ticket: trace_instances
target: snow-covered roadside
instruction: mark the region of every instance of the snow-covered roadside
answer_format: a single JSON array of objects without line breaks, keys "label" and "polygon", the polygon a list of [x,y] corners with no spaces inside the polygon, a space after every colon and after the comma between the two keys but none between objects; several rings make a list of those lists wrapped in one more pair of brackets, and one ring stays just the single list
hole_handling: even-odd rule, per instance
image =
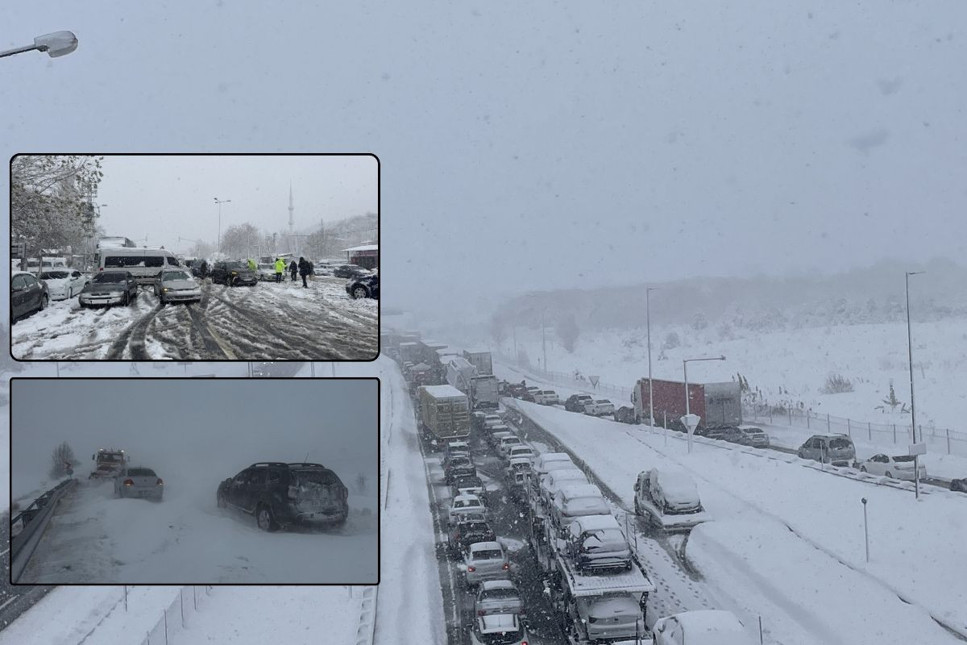
[{"label": "snow-covered roadside", "polygon": [[[669,433],[666,448],[662,434],[519,401],[514,403],[576,453],[620,496],[627,509],[632,507],[632,484],[638,473],[651,467],[675,465],[692,472],[697,481],[707,510],[714,518],[781,522],[796,532],[804,543],[829,562],[818,573],[832,572],[837,560],[878,580],[882,598],[856,596],[853,606],[839,606],[840,616],[818,615],[826,622],[809,630],[818,634],[858,612],[888,627],[898,614],[884,609],[897,594],[967,633],[967,584],[957,563],[967,562],[967,546],[954,539],[967,528],[967,501],[957,494],[939,491],[916,501],[910,493],[836,477],[796,464],[738,451],[724,451],[698,445],[690,456],[681,435]],[[811,607],[813,594],[825,594],[827,586],[846,584],[830,573],[830,578],[816,579],[820,586],[807,590],[799,587],[788,590],[797,606]],[[867,496],[870,514],[871,564],[864,563],[862,508],[859,499]],[[785,552],[782,543],[765,542],[757,557],[790,562],[797,552]],[[937,626],[922,609],[917,623],[926,635]],[[783,579],[764,571],[765,581],[782,590]],[[741,552],[742,535],[732,534],[736,552]],[[794,629],[783,641],[796,642]],[[943,642],[946,632],[940,632],[939,639],[920,642]],[[893,633],[904,633],[906,628],[898,626]],[[778,618],[795,623],[794,617]],[[730,579],[721,582],[729,590]],[[720,548],[731,548],[729,541]]]},{"label": "snow-covered roadside", "polygon": [[162,617],[164,611],[178,595],[181,587],[159,586],[128,587],[126,608],[123,587],[102,587],[62,586],[54,589],[34,606],[0,632],[0,645],[70,645],[82,642],[86,645],[116,645],[120,643],[135,643],[152,629]]}]

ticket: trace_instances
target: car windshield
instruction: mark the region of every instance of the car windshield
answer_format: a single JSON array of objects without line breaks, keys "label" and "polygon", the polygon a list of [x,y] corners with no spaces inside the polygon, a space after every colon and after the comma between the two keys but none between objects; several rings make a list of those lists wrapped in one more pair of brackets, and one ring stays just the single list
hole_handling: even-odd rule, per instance
[{"label": "car windshield", "polygon": [[519,599],[519,595],[516,589],[512,588],[495,588],[482,591],[481,594],[481,598],[485,600],[506,599]]},{"label": "car windshield", "polygon": [[237,270],[238,269],[244,269],[248,266],[241,262],[226,262],[222,264],[222,268]]},{"label": "car windshield", "polygon": [[473,508],[480,507],[481,503],[478,499],[470,498],[464,499],[456,499],[454,502],[454,508]]},{"label": "car windshield", "polygon": [[40,274],[40,278],[45,280],[50,279],[65,279],[69,277],[69,273],[66,271],[51,271],[47,272],[43,272]]},{"label": "car windshield", "polygon": [[587,533],[584,545],[586,549],[593,549],[598,548],[606,544],[622,543],[626,542],[623,535],[618,528],[610,528],[591,531]]},{"label": "car windshield", "polygon": [[125,273],[117,272],[102,272],[95,275],[91,282],[98,283],[117,283],[124,282],[127,277]]},{"label": "car windshield", "polygon": [[190,276],[186,272],[182,271],[171,271],[163,273],[162,278],[163,281],[172,280],[189,280]]},{"label": "car windshield", "polygon": [[914,461],[915,457],[910,455],[903,455],[897,456],[892,457],[894,462],[910,462]]},{"label": "car windshield", "polygon": [[129,476],[137,476],[156,477],[156,473],[152,470],[148,468],[142,468],[134,468],[128,469],[127,474]]},{"label": "car windshield", "polygon": [[513,645],[521,641],[521,634],[519,630],[512,631],[487,633],[480,633],[476,638],[484,645]]}]

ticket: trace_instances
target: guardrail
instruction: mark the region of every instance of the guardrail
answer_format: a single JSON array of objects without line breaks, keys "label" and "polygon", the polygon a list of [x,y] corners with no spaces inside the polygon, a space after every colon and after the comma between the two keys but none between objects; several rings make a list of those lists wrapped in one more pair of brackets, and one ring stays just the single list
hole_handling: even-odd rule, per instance
[{"label": "guardrail", "polygon": [[376,625],[376,615],[378,596],[378,587],[374,586],[368,586],[363,588],[363,595],[360,606],[360,614],[356,634],[355,645],[374,645]]},{"label": "guardrail", "polygon": [[[48,524],[54,509],[62,497],[76,486],[77,480],[72,478],[64,481],[34,500],[30,505],[11,520],[11,578],[13,582],[17,583],[34,552]],[[14,531],[18,526],[22,528],[14,536]]]}]

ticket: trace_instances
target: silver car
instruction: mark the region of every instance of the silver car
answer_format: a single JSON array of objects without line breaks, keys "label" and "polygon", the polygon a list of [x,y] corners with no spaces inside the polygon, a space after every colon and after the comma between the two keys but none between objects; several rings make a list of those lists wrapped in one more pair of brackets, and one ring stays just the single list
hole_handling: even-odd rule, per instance
[{"label": "silver car", "polygon": [[499,542],[492,541],[490,542],[479,542],[471,544],[465,557],[466,573],[466,581],[468,585],[474,586],[486,580],[510,579],[510,565],[507,553]]},{"label": "silver car", "polygon": [[522,600],[519,592],[511,580],[490,580],[481,583],[475,599],[475,615],[480,616],[496,614],[513,614],[520,615],[524,613]]},{"label": "silver car", "polygon": [[162,305],[172,302],[182,302],[199,301],[201,297],[201,287],[188,271],[179,269],[162,270],[155,283],[154,290]]},{"label": "silver car", "polygon": [[106,270],[98,273],[84,286],[79,296],[79,303],[81,307],[88,307],[102,305],[127,305],[136,300],[138,293],[138,283],[134,275],[127,271],[117,270]]},{"label": "silver car", "polygon": [[152,469],[144,467],[123,467],[114,478],[114,489],[115,497],[123,498],[130,497],[151,499],[157,501],[161,501],[163,497],[164,484],[162,479]]},{"label": "silver car", "polygon": [[850,466],[854,461],[856,456],[854,444],[849,436],[841,434],[826,434],[824,435],[814,435],[800,447],[797,454],[800,458],[818,461],[836,466]]}]

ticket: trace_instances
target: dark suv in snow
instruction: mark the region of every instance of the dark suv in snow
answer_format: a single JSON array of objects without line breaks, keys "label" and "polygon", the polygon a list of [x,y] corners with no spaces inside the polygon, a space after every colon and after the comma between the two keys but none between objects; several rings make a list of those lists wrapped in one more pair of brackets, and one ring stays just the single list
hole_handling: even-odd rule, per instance
[{"label": "dark suv in snow", "polygon": [[333,527],[344,525],[348,515],[348,490],[335,473],[320,464],[309,463],[261,462],[253,464],[233,477],[220,482],[217,491],[217,503],[220,508],[230,507],[255,516],[259,528],[269,532],[295,524],[314,526]]}]

